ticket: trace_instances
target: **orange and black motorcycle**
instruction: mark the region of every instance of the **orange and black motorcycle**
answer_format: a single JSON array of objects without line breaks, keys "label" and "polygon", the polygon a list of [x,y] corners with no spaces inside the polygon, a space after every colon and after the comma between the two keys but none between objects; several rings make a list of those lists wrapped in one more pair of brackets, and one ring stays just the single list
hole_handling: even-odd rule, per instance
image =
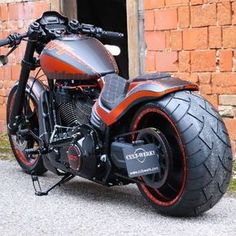
[{"label": "orange and black motorcycle", "polygon": [[[1,56],[0,60],[3,65],[7,63],[7,57],[23,40],[28,42],[22,62],[22,68],[19,80],[10,91],[7,106],[7,121],[9,137],[12,149],[19,164],[26,173],[31,174],[36,195],[47,195],[50,190],[77,175],[106,186],[124,185],[132,183],[136,183],[144,197],[161,213],[178,216],[195,216],[207,211],[216,204],[227,190],[232,170],[232,155],[229,137],[223,121],[215,109],[197,93],[198,87],[190,82],[181,80],[165,73],[148,74],[127,80],[118,75],[118,68],[114,57],[98,39],[103,38],[123,38],[122,33],[110,32],[88,24],[81,24],[76,20],[69,20],[56,12],[45,12],[42,17],[31,24],[26,34],[12,34],[6,39],[0,41],[0,46],[8,45],[11,49],[6,56]],[[46,191],[42,191],[37,176],[42,174],[48,170],[63,177],[60,181]],[[30,77],[30,71],[38,69],[45,75],[47,83],[39,82],[40,72],[34,77]]]}]

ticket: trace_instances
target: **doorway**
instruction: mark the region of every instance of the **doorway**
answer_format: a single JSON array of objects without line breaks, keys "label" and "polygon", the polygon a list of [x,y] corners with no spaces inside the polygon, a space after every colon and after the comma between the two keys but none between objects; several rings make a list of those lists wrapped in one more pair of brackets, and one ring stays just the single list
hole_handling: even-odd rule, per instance
[{"label": "doorway", "polygon": [[113,31],[124,33],[125,37],[122,39],[101,39],[102,43],[106,44],[115,45],[120,47],[121,51],[120,55],[115,57],[120,71],[120,75],[128,79],[129,77],[129,72],[128,49],[127,24],[127,15],[126,0],[77,0],[77,16],[79,21],[83,23],[93,24],[94,25],[103,28],[104,30]]}]

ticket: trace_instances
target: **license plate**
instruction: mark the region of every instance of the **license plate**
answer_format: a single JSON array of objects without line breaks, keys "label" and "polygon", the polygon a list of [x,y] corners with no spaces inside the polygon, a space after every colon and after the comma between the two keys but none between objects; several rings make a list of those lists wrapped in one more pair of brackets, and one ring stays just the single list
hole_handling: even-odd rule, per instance
[{"label": "license plate", "polygon": [[129,177],[132,177],[130,178],[146,175],[152,174],[160,172],[159,155],[156,146],[153,144],[148,144],[144,145],[140,145],[129,147],[123,150],[127,169]]}]

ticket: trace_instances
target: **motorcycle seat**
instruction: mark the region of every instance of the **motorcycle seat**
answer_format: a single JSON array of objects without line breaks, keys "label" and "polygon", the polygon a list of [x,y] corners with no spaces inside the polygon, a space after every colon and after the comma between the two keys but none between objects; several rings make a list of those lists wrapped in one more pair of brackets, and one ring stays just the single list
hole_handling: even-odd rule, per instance
[{"label": "motorcycle seat", "polygon": [[127,93],[129,85],[129,81],[123,78],[116,74],[109,74],[105,76],[104,79],[105,84],[102,90],[100,98],[101,103],[108,109],[111,110],[119,104],[125,97]]},{"label": "motorcycle seat", "polygon": [[134,82],[139,82],[149,80],[155,80],[160,79],[167,78],[171,77],[171,75],[167,73],[150,73],[148,74],[144,74],[136,77],[131,81]]}]

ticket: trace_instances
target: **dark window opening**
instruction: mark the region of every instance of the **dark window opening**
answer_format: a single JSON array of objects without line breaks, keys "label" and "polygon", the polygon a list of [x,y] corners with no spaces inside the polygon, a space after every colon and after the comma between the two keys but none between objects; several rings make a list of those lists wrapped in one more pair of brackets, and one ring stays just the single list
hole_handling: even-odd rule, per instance
[{"label": "dark window opening", "polygon": [[127,19],[126,4],[126,0],[77,0],[77,4],[78,20],[83,23],[87,23],[95,25],[101,27],[105,30],[120,32],[124,33],[125,35],[124,39],[115,40],[113,39],[105,40],[101,40],[103,44],[108,44],[115,45],[119,46],[121,50],[121,54],[115,57],[120,71],[120,75],[126,78],[128,78],[129,71],[128,66],[128,51],[127,28]]}]

